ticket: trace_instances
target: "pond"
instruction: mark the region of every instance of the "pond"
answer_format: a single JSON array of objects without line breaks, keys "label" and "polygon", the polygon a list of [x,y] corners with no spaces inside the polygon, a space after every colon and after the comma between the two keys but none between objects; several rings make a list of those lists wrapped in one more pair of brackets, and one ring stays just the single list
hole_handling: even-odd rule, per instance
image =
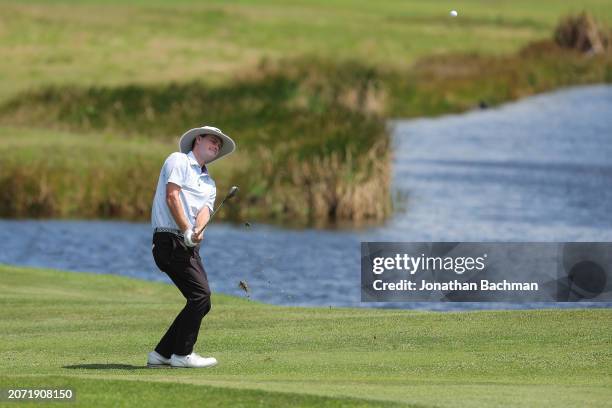
[{"label": "pond", "polygon": [[[245,296],[238,284],[241,279],[249,283],[252,300],[284,305],[393,307],[447,310],[555,307],[612,307],[610,303],[551,304],[451,303],[360,304],[360,241],[612,241],[612,86],[600,85],[567,89],[533,97],[497,108],[429,119],[390,121],[394,139],[393,190],[402,197],[400,209],[384,226],[358,230],[290,230],[251,223],[251,227],[219,224],[209,226],[202,254],[213,292]],[[149,223],[108,222],[104,221],[0,220],[0,263],[123,275],[149,280],[170,282],[166,275],[157,269],[151,257],[151,232]]]}]

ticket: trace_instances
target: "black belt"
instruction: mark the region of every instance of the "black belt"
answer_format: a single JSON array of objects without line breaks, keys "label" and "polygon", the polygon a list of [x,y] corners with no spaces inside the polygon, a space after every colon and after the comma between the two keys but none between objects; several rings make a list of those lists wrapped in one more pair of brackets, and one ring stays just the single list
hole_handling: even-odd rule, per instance
[{"label": "black belt", "polygon": [[183,232],[177,229],[160,227],[162,228],[156,228],[154,229],[154,233],[161,232],[166,232],[174,234],[182,238],[184,237],[184,236]]}]

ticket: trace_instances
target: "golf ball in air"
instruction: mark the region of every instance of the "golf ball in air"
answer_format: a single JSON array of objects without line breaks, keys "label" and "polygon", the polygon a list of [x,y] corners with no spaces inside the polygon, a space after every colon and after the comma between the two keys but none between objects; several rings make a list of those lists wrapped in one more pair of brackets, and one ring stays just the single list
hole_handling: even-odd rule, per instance
[{"label": "golf ball in air", "polygon": [[450,16],[455,17],[458,15],[457,11],[455,10],[451,10],[450,12]]}]

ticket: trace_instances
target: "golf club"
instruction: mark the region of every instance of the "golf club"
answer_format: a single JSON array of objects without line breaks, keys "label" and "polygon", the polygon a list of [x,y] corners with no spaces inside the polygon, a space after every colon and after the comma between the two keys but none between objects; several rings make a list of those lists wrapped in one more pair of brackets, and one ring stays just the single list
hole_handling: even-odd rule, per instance
[{"label": "golf club", "polygon": [[195,233],[196,236],[203,232],[207,226],[212,220],[214,216],[220,209],[223,205],[226,200],[231,198],[238,192],[239,188],[236,186],[232,186],[230,190],[226,196],[225,196],[220,204],[211,214],[209,219],[206,223],[200,230]]}]

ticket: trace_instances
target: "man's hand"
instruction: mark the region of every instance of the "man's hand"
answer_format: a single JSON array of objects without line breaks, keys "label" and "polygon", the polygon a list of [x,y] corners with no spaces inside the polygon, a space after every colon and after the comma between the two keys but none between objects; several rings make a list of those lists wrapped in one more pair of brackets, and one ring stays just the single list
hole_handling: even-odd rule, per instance
[{"label": "man's hand", "polygon": [[196,235],[195,232],[201,229],[208,221],[210,217],[210,212],[208,207],[205,207],[200,210],[196,217],[196,226],[192,227],[184,212],[179,194],[181,189],[178,185],[168,182],[166,190],[166,202],[175,221],[183,233],[185,244],[189,247],[193,247],[202,242],[204,238],[203,231]]},{"label": "man's hand", "polygon": [[202,242],[204,238],[204,231],[201,231],[200,233],[196,235],[195,231],[195,229],[192,237],[192,241],[197,244],[198,243]]},{"label": "man's hand", "polygon": [[189,247],[193,247],[202,242],[204,237],[203,236],[203,230],[200,234],[196,234],[195,228],[193,229],[188,229],[183,232],[185,244]]},{"label": "man's hand", "polygon": [[183,232],[184,240],[185,245],[188,247],[193,247],[197,245],[197,242],[194,240],[195,236],[194,231],[190,228]]}]

